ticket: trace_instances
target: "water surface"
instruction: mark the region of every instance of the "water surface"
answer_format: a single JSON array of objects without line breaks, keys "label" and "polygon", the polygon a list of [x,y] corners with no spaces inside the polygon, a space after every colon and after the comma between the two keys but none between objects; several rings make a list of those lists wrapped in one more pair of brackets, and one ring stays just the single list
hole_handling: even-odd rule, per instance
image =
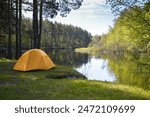
[{"label": "water surface", "polygon": [[88,78],[88,80],[106,81],[109,82],[116,82],[121,84],[139,87],[148,90],[150,90],[150,58],[147,56],[140,58],[135,57],[131,55],[125,55],[128,57],[119,58],[121,57],[112,57],[106,56],[108,57],[103,57],[98,54],[94,56],[92,56],[88,54],[83,54],[74,52],[74,50],[63,50],[57,49],[59,50],[53,50],[47,51],[47,52],[55,64],[69,66],[73,66],[76,70],[84,75]]},{"label": "water surface", "polygon": [[114,73],[112,73],[114,72],[110,70],[108,66],[108,60],[103,59],[101,58],[97,58],[93,56],[91,57],[89,57],[89,61],[85,64],[80,65],[78,68],[76,68],[77,71],[84,75],[89,79],[87,80],[94,80],[105,81],[112,82],[116,81],[116,78]]}]

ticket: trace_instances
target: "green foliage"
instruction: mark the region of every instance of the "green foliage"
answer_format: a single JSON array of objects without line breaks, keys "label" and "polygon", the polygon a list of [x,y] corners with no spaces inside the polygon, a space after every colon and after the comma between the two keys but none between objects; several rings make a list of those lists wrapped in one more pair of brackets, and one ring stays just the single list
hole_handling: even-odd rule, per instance
[{"label": "green foliage", "polygon": [[23,34],[22,39],[22,48],[25,49],[29,49],[31,46],[32,32],[32,24],[31,19],[25,18],[23,18],[22,23],[22,28],[23,26],[22,31],[22,36]]},{"label": "green foliage", "polygon": [[[116,19],[115,24],[113,28],[110,28],[109,32],[104,36],[106,37],[100,36],[104,39],[102,39],[99,41],[94,43],[101,43],[100,46],[101,49],[106,50],[109,52],[123,52],[121,53],[127,52],[131,52],[135,54],[145,53],[149,53],[150,43],[150,32],[149,34],[150,28],[150,3],[146,3],[143,8],[138,6],[131,7],[122,12],[118,18]],[[95,44],[94,46],[96,46]]]},{"label": "green foliage", "polygon": [[[54,23],[47,20],[44,20],[43,23],[42,35],[41,44],[41,48],[70,48],[87,47],[91,40],[91,34],[85,30],[81,29],[83,28],[73,26],[71,25],[65,25],[60,23],[54,22]],[[23,17],[22,20],[22,47],[23,51],[27,50],[31,48],[31,43],[33,43],[32,27],[32,23],[31,19]],[[0,31],[0,39],[1,39],[1,35],[3,35],[2,41],[3,47],[7,48],[8,44],[8,34],[5,33]],[[12,49],[15,50],[16,46],[16,37],[14,31],[12,34]],[[0,41],[1,43],[1,40]]]},{"label": "green foliage", "polygon": [[55,22],[54,23],[52,22],[47,21],[49,20],[45,20],[43,23],[42,41],[42,45],[43,47],[56,48],[74,48],[83,47],[87,47],[89,43],[91,40],[91,34],[87,32],[88,31],[82,29],[78,27],[75,27],[71,25],[67,25]]},{"label": "green foliage", "polygon": [[[8,16],[9,12],[8,5],[8,0],[0,0],[0,47],[5,48],[7,47],[8,38],[9,30],[9,14]],[[15,32],[15,27],[14,29],[15,21],[15,14],[13,9],[11,12],[12,21],[13,23],[11,25],[11,31],[13,35]],[[13,5],[12,7],[14,7]]]},{"label": "green foliage", "polygon": [[92,46],[96,47],[99,47],[100,46],[101,36],[97,35],[96,35],[92,37],[92,40],[90,44],[89,43],[89,47],[94,47]]}]

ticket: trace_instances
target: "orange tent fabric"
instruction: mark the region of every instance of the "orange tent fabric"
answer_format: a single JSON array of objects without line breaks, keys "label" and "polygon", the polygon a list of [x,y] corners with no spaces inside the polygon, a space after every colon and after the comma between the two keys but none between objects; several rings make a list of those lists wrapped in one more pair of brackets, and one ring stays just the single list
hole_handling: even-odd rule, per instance
[{"label": "orange tent fabric", "polygon": [[37,70],[45,70],[55,67],[55,65],[48,56],[45,52],[39,49],[32,49],[28,51],[23,54],[18,60],[13,69],[14,70],[24,71]]}]

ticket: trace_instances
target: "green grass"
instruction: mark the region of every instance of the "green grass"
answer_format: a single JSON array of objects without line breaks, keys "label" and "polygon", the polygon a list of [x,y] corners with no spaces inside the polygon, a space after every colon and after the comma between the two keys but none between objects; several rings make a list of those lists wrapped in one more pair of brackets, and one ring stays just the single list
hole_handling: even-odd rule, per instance
[{"label": "green grass", "polygon": [[87,48],[77,48],[76,47],[75,52],[86,53],[91,53],[93,51],[98,51],[99,49],[100,48],[89,47]]},{"label": "green grass", "polygon": [[79,53],[92,55],[97,56],[104,54],[101,50],[100,48],[94,47],[89,47],[87,48],[77,48],[76,47],[75,52]]},{"label": "green grass", "polygon": [[45,71],[20,72],[14,71],[12,70],[14,63],[13,61],[1,60],[0,63],[0,99],[12,99],[10,100],[21,99],[25,100],[34,99],[39,99],[37,100],[44,99],[150,99],[150,91],[135,87],[128,86],[115,83],[102,82],[94,81],[90,81],[78,78],[79,79],[75,79],[71,77],[77,74],[71,67],[59,66],[53,69]]}]

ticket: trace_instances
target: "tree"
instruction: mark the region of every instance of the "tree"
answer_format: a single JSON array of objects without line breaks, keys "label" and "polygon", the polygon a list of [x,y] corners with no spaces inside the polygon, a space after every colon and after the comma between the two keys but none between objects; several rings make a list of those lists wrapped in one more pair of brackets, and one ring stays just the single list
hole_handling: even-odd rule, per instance
[{"label": "tree", "polygon": [[92,40],[89,45],[91,47],[99,47],[100,46],[101,36],[97,35],[96,35],[92,37]]},{"label": "tree", "polygon": [[37,0],[33,0],[33,42],[34,40],[33,44],[33,48],[38,48],[38,2],[37,4],[38,1]]},{"label": "tree", "polygon": [[[149,50],[150,44],[150,35],[149,30],[150,32],[150,26],[147,24],[150,23],[150,3],[146,3],[142,6],[144,7],[136,6],[132,6],[132,8],[124,9],[126,10],[122,11],[115,21],[114,27],[111,27],[109,31],[104,38],[101,36],[100,44],[99,45],[101,50],[107,51],[109,53],[116,53],[123,54],[127,52],[129,52],[136,56],[142,56],[142,54],[146,54],[150,52],[150,48]],[[94,44],[93,40],[92,43],[89,45],[95,46],[98,42]]]},{"label": "tree", "polygon": [[123,11],[130,8],[134,9],[134,6],[138,6],[143,7],[145,3],[146,3],[150,2],[149,0],[106,0],[106,3],[110,5],[113,13],[116,15],[118,15]]},{"label": "tree", "polygon": [[[107,4],[109,4],[111,7],[112,11],[115,15],[119,15],[123,13],[125,12],[123,11],[130,9],[136,11],[134,12],[139,12],[140,14],[141,10],[137,8],[137,6],[141,8],[145,8],[144,7],[146,3],[149,4],[150,2],[150,0],[106,0]],[[141,13],[141,17],[140,15],[142,22],[146,23],[150,28],[150,24],[149,21],[146,19],[145,18]],[[130,18],[130,14],[125,14],[128,15]]]},{"label": "tree", "polygon": [[5,50],[3,48],[5,47],[6,49],[6,44],[7,38],[6,40],[7,37],[8,32],[9,34],[8,29],[9,21],[8,23],[9,19],[8,21],[8,7],[9,9],[8,5],[8,1],[4,0],[1,0],[0,3],[0,46],[1,46],[0,50]]},{"label": "tree", "polygon": [[19,49],[18,47],[19,51],[19,58],[21,56],[22,52],[22,0],[19,0]]},{"label": "tree", "polygon": [[32,22],[30,18],[27,18],[23,17],[22,20],[22,28],[23,26],[22,31],[22,36],[23,34],[22,39],[22,49],[27,50],[33,47],[31,47],[32,35],[33,37],[32,28]]},{"label": "tree", "polygon": [[12,16],[11,11],[12,13],[12,0],[8,0],[8,16],[9,24],[8,28],[9,32],[8,41],[7,56],[8,59],[12,59],[12,39],[11,41],[12,35],[12,25],[11,27],[12,23]]},{"label": "tree", "polygon": [[40,5],[39,19],[39,26],[38,39],[38,48],[40,48],[41,39],[42,29],[42,24],[43,20],[42,16],[43,12],[43,0],[41,0]]},{"label": "tree", "polygon": [[[12,38],[13,39],[12,37],[14,33],[14,21],[15,17],[14,14],[15,16],[14,9],[14,4],[13,6],[14,1],[12,0],[1,0],[0,3],[0,15],[1,13],[0,18],[0,35],[2,38],[2,42],[4,43],[2,43],[4,48],[7,48],[6,53],[7,53],[6,57],[9,59],[13,58],[12,57],[12,45],[13,47],[12,43],[13,45],[12,40],[13,42]],[[1,48],[4,50],[6,49]]]},{"label": "tree", "polygon": [[42,39],[42,43],[41,43],[44,48],[45,45],[45,48],[70,48],[70,49],[74,48],[83,47],[87,47],[89,43],[91,40],[91,34],[87,32],[87,31],[80,28],[81,27],[76,27],[71,25],[67,25],[55,22],[54,23],[47,20],[44,20],[43,23]]},{"label": "tree", "polygon": [[[3,35],[2,33],[7,33],[8,31],[7,32],[8,28],[8,15],[5,14],[8,14],[8,7],[9,9],[8,5],[8,1],[4,0],[1,0],[0,3],[0,15],[1,13],[0,18],[0,34]],[[7,24],[7,25],[6,26],[6,24]]]},{"label": "tree", "polygon": [[18,24],[19,19],[18,14],[18,0],[16,0],[16,54],[15,58],[18,59],[19,57],[19,51],[18,53],[19,49],[19,24],[18,26],[19,22]]},{"label": "tree", "polygon": [[[53,18],[54,17],[58,14],[59,11],[60,13],[60,15],[64,17],[67,16],[72,9],[76,10],[77,9],[82,5],[80,4],[84,1],[82,0],[58,0],[60,1],[56,0],[33,0],[33,42],[34,40],[33,45],[33,47],[36,48],[40,48],[41,37],[42,23],[42,16],[43,14],[47,17]],[[28,10],[32,10],[32,4],[28,1],[29,6],[30,4],[30,9]],[[40,11],[38,8],[40,5]],[[39,13],[39,17],[38,19],[38,15]]]},{"label": "tree", "polygon": [[15,4],[16,8],[15,11],[16,9],[16,18],[15,16],[16,20],[15,18],[16,22],[16,27],[15,25],[16,29],[16,57],[15,58],[17,59],[21,56],[22,52],[22,0],[18,0],[14,1],[17,3]]}]

